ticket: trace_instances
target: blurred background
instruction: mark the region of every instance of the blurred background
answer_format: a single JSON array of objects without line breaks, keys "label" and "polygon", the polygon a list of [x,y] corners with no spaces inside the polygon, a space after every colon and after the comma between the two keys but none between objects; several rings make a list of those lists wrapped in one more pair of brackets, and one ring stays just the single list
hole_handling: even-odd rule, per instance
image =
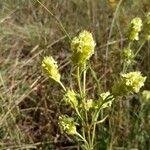
[{"label": "blurred background", "polygon": [[[62,25],[69,35],[73,37],[83,30],[88,30],[92,33],[97,44],[94,55],[91,60],[91,64],[100,82],[98,86],[105,91],[109,89],[117,78],[122,70],[120,52],[126,45],[126,34],[130,21],[135,17],[140,17],[144,20],[146,15],[150,10],[150,0],[41,0],[41,3],[51,12],[48,12],[37,0],[0,0],[0,149],[15,150],[26,149],[57,150],[74,150],[78,149],[78,143],[73,142],[72,138],[66,135],[61,135],[58,125],[58,116],[62,113],[70,113],[70,109],[66,108],[61,103],[63,95],[59,86],[44,76],[41,69],[41,62],[44,55],[52,55],[58,62],[62,76],[63,83],[68,87],[70,82],[75,86],[71,76],[73,68],[69,61],[70,51],[70,42],[62,29]],[[150,150],[150,102],[144,103],[137,94],[114,103],[108,119],[102,126],[98,128],[99,136],[100,150]],[[133,70],[140,70],[144,76],[147,76],[147,80],[143,89],[150,90],[150,46],[147,41],[136,58]],[[87,86],[92,98],[96,89],[96,83],[89,72]],[[134,48],[135,52],[140,45],[135,43]]]}]

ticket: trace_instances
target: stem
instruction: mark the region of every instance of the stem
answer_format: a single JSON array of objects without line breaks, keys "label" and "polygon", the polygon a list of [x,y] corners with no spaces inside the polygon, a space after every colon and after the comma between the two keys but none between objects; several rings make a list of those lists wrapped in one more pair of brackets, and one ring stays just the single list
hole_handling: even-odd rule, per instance
[{"label": "stem", "polygon": [[84,122],[84,121],[81,115],[78,110],[79,109],[75,107],[75,110],[78,115],[83,122]]},{"label": "stem", "polygon": [[59,82],[58,82],[65,92],[66,92],[66,88],[65,87],[60,80]]},{"label": "stem", "polygon": [[125,62],[123,62],[123,73],[125,73],[127,68],[127,66]]},{"label": "stem", "polygon": [[91,139],[90,128],[88,130],[88,141],[90,150],[92,150],[93,145],[92,144]]},{"label": "stem", "polygon": [[81,98],[82,96],[81,83],[80,78],[80,67],[78,65],[77,70],[77,80],[80,93]]},{"label": "stem", "polygon": [[92,145],[94,145],[95,135],[96,123],[94,123],[92,135],[92,143],[91,141]]},{"label": "stem", "polygon": [[92,145],[94,145],[95,135],[96,126],[98,117],[101,109],[99,107],[99,110],[95,112],[95,114],[93,116],[92,123],[94,123],[93,127],[92,138]]},{"label": "stem", "polygon": [[84,64],[84,68],[83,77],[83,90],[84,98],[85,100],[86,90],[86,64]]},{"label": "stem", "polygon": [[140,51],[145,43],[145,41],[143,41],[141,45],[135,54],[134,56],[135,58]]},{"label": "stem", "polygon": [[[83,105],[86,101],[86,64],[84,64],[84,66],[83,70],[84,68],[83,73],[83,97],[84,95],[83,100]],[[85,112],[86,121],[88,124],[88,115],[86,109]]]},{"label": "stem", "polygon": [[[82,98],[83,96],[82,96],[81,81],[80,81],[80,67],[79,66],[77,66],[77,82],[78,82],[78,87],[79,87],[80,97]],[[80,118],[82,119],[82,126],[83,126],[83,128],[82,128],[82,134],[84,139],[87,139],[85,138],[86,136],[85,136],[85,129],[84,130],[85,122],[84,122],[84,118],[81,115],[79,115],[79,113],[78,110],[76,110],[78,115],[79,115]],[[81,117],[80,116],[81,116]]]},{"label": "stem", "polygon": [[89,144],[85,138],[81,136],[77,131],[76,134],[80,139],[82,139],[87,146],[88,149],[89,145]]},{"label": "stem", "polygon": [[[83,73],[83,97],[84,95],[83,99],[83,103],[87,102],[86,101],[86,64],[85,62],[84,66],[83,70],[84,68]],[[91,142],[91,135],[90,131],[91,133],[90,128],[88,122],[89,122],[88,118],[88,114],[86,109],[85,111],[85,113],[86,123],[88,128],[87,135],[88,133],[88,137],[89,149],[92,150],[93,146]]]},{"label": "stem", "polygon": [[[84,66],[83,70],[84,68],[83,73],[83,95],[84,95],[83,99],[83,103],[87,102],[86,101],[86,64],[84,64]],[[88,117],[87,110],[85,110],[85,114],[87,125],[88,123]]]},{"label": "stem", "polygon": [[96,126],[97,118],[99,117],[97,117],[100,111],[101,110],[97,111],[96,112],[93,116],[92,123],[94,123],[93,127],[92,138],[92,145],[94,145],[95,135]]}]

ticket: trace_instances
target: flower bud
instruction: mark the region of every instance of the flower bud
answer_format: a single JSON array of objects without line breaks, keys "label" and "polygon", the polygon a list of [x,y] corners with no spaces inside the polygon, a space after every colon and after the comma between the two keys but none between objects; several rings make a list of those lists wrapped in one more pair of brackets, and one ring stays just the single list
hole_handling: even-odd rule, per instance
[{"label": "flower bud", "polygon": [[145,89],[142,93],[142,98],[146,103],[149,99],[150,101],[150,91],[146,90]]},{"label": "flower bud", "polygon": [[80,33],[78,37],[73,38],[73,39],[71,43],[71,49],[73,53],[72,54],[72,61],[76,64],[80,65],[86,63],[87,59],[88,61],[90,57],[94,54],[94,50],[95,46],[96,45],[91,33],[87,31],[84,31]]},{"label": "flower bud", "polygon": [[123,62],[128,65],[130,65],[132,63],[134,56],[134,55],[133,51],[129,48],[125,48],[124,50],[123,48],[122,56]]},{"label": "flower bud", "polygon": [[42,67],[46,73],[47,73],[49,77],[58,82],[60,82],[60,75],[58,69],[57,62],[51,57],[46,56],[46,58],[45,56],[42,62]]},{"label": "flower bud", "polygon": [[142,25],[142,20],[141,19],[137,17],[138,18],[135,18],[131,21],[129,29],[129,35],[128,36],[129,40],[134,41],[135,40],[139,40],[139,32],[141,31]]},{"label": "flower bud", "polygon": [[95,103],[93,99],[87,99],[87,100],[84,104],[84,108],[88,111],[93,108],[94,110],[96,107]]},{"label": "flower bud", "polygon": [[78,101],[76,95],[76,93],[72,90],[68,90],[64,97],[64,102],[65,100],[66,104],[68,104],[73,108],[77,107],[78,105]]},{"label": "flower bud", "polygon": [[69,117],[65,115],[63,115],[59,117],[59,122],[60,128],[62,132],[66,132],[67,134],[72,135],[77,133],[76,128],[76,126],[73,118]]}]

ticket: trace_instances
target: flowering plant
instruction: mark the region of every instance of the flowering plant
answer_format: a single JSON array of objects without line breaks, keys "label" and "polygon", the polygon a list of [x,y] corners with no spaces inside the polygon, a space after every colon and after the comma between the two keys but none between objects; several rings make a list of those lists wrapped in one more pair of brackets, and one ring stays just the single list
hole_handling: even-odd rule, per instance
[{"label": "flowering plant", "polygon": [[[91,33],[87,31],[82,31],[77,37],[73,38],[71,44],[71,48],[72,52],[71,59],[77,70],[76,75],[78,90],[75,90],[68,87],[66,88],[60,80],[61,75],[59,73],[57,64],[55,60],[51,57],[44,57],[42,63],[42,67],[44,71],[48,74],[48,76],[60,84],[65,92],[63,100],[65,104],[70,106],[74,112],[74,115],[71,117],[65,114],[59,117],[59,124],[61,132],[74,136],[82,141],[81,148],[85,150],[93,150],[97,149],[96,147],[97,133],[96,126],[104,122],[108,115],[103,116],[103,118],[100,118],[100,114],[106,109],[110,109],[113,103],[117,98],[117,97],[139,92],[141,87],[143,86],[146,79],[146,77],[143,77],[139,71],[131,72],[128,73],[124,70],[120,75],[119,82],[116,82],[110,91],[98,93],[98,98],[93,99],[88,95],[86,85],[87,62],[94,53],[94,49],[96,44]],[[131,23],[131,27],[129,39],[132,40],[138,40],[138,35],[141,30],[142,23],[139,18],[135,18]],[[128,48],[123,50],[123,60],[125,64],[131,64],[133,57],[134,59],[134,54],[130,48]],[[146,92],[142,95],[148,95]],[[78,130],[77,126],[81,127]],[[147,97],[149,96],[144,96]]]}]

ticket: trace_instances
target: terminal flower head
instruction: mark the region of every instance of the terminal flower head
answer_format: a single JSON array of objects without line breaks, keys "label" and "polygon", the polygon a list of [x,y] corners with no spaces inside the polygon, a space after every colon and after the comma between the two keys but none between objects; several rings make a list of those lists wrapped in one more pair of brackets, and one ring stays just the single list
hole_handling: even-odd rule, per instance
[{"label": "terminal flower head", "polygon": [[46,56],[46,58],[45,56],[42,62],[42,66],[43,70],[47,73],[49,77],[58,82],[60,82],[60,75],[58,69],[57,62],[50,56],[51,57]]},{"label": "terminal flower head", "polygon": [[80,65],[86,63],[87,59],[88,61],[89,59],[94,53],[94,49],[96,44],[91,33],[87,31],[82,31],[79,35],[79,36],[73,38],[72,42],[71,43],[72,57],[72,61],[76,64]]},{"label": "terminal flower head", "polygon": [[140,74],[142,73],[138,71],[134,72],[132,72],[125,74],[121,74],[122,80],[122,81],[124,85],[128,91],[129,92],[134,93],[132,92],[138,93],[141,87],[144,86],[144,83],[146,79],[146,77],[144,77]]},{"label": "terminal flower head", "polygon": [[139,92],[141,87],[144,86],[144,83],[146,79],[146,77],[144,77],[140,74],[142,73],[138,71],[134,72],[132,72],[124,74],[122,72],[121,77],[121,79],[117,82],[116,82],[112,88],[112,91],[113,95],[117,96],[121,96],[126,95],[132,93],[137,93]]},{"label": "terminal flower head", "polygon": [[59,125],[62,132],[66,132],[67,134],[72,135],[77,133],[76,128],[76,126],[73,118],[69,117],[65,115],[61,115],[59,118]]}]

